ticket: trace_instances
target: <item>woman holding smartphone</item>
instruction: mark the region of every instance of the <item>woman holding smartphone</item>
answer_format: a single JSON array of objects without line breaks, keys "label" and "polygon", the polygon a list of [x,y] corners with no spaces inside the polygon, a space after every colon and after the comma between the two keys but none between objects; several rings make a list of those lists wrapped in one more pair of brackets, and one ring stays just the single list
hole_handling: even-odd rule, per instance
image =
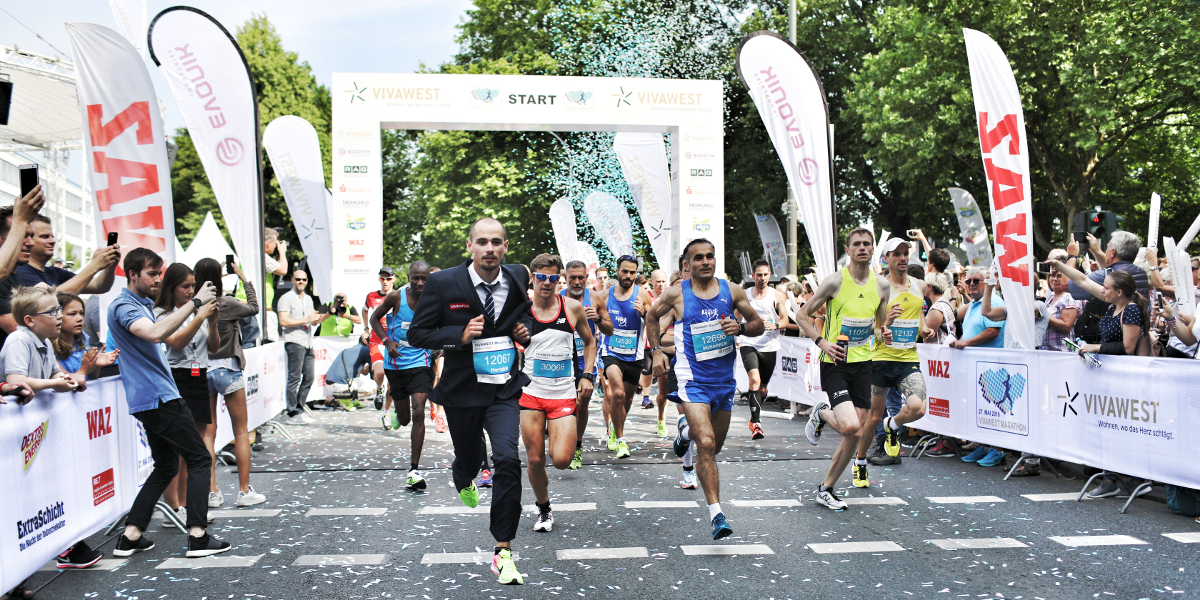
[{"label": "woman holding smartphone", "polygon": [[[207,388],[214,424],[204,439],[211,449],[214,445],[216,433],[215,419],[218,403],[218,394],[224,397],[234,436],[234,453],[238,467],[239,489],[235,506],[242,507],[256,505],[266,501],[265,495],[255,491],[249,482],[251,446],[247,423],[246,393],[243,372],[246,360],[242,349],[239,319],[259,314],[259,307],[255,289],[236,264],[230,265],[244,287],[247,299],[245,303],[223,293],[221,264],[208,257],[197,262],[195,268],[196,286],[202,286],[207,282],[212,282],[216,289],[218,314],[215,330],[220,339],[217,349],[209,352],[209,368],[207,374]],[[223,504],[224,496],[215,483],[215,459],[210,484],[209,507],[216,508]]]}]

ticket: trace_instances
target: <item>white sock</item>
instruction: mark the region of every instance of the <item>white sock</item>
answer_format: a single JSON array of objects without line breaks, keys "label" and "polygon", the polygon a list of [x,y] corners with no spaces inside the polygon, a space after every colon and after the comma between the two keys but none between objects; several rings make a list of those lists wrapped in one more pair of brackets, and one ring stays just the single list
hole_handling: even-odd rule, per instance
[{"label": "white sock", "polygon": [[855,458],[853,462],[855,466],[866,466],[869,462],[865,459],[861,459]]},{"label": "white sock", "polygon": [[722,512],[719,502],[718,503],[708,504],[708,508],[710,515],[710,522],[718,514]]},{"label": "white sock", "polygon": [[683,462],[683,466],[689,469],[693,467],[694,456],[695,446],[695,442],[690,442],[686,453],[682,458]]},{"label": "white sock", "polygon": [[899,424],[895,420],[895,416],[887,416],[887,423],[884,427],[893,431],[898,431],[900,428]]}]

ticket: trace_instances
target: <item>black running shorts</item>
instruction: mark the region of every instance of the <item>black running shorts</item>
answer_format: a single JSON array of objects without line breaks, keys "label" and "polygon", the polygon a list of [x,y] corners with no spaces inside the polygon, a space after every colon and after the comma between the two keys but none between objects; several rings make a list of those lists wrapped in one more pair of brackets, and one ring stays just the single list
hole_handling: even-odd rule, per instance
[{"label": "black running shorts", "polygon": [[389,385],[389,394],[394,402],[401,402],[410,395],[423,393],[427,394],[432,391],[433,375],[432,367],[416,367],[408,369],[396,370],[384,369]]},{"label": "black running shorts", "polygon": [[[635,386],[639,385],[640,377],[642,373],[642,361],[627,361],[611,356],[604,356],[603,360],[606,376],[610,367],[615,365],[620,369],[622,381],[631,385]],[[610,383],[614,383],[609,376]]]},{"label": "black running shorts", "polygon": [[776,362],[776,352],[763,352],[746,345],[740,346],[740,352],[743,364],[747,372],[753,370],[758,370],[762,387],[767,387],[771,379]]},{"label": "black running shorts", "polygon": [[865,361],[854,363],[844,363],[838,364],[822,361],[820,365],[821,384],[828,397],[830,403],[833,408],[846,401],[852,401],[855,407],[869,410],[871,406],[871,378],[873,365],[873,361]]}]

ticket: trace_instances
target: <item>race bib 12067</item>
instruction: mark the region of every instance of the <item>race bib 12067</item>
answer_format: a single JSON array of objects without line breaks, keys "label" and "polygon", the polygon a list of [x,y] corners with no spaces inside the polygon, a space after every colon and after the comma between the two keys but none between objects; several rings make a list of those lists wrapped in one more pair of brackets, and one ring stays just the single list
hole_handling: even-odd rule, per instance
[{"label": "race bib 12067", "polygon": [[505,384],[511,377],[511,370],[515,362],[516,354],[514,343],[511,338],[502,337],[478,339],[472,341],[473,361],[478,383]]}]

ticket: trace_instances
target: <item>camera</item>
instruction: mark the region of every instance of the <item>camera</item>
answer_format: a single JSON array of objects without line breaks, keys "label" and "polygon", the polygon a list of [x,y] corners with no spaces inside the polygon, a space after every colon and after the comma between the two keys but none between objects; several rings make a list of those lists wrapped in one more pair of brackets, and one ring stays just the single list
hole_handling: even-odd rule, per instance
[{"label": "camera", "polygon": [[336,296],[334,302],[334,312],[338,315],[346,314],[345,313],[347,309],[345,302],[345,297],[341,296]]}]

